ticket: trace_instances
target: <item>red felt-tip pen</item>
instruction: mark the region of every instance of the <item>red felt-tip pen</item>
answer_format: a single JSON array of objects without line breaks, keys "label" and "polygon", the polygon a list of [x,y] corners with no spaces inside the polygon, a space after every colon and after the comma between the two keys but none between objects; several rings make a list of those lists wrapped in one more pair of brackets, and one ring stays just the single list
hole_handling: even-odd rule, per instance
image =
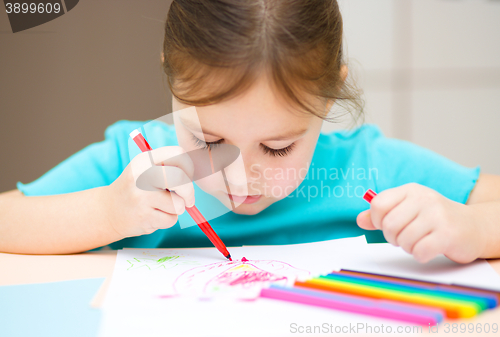
[{"label": "red felt-tip pen", "polygon": [[371,203],[372,199],[377,195],[377,193],[370,189],[368,189],[365,194],[364,193],[363,199],[369,203]]},{"label": "red felt-tip pen", "polygon": [[[228,259],[232,261],[231,256],[226,247],[222,241],[200,212],[194,204],[192,207],[186,207],[186,210],[196,223],[203,232],[217,249]],[[151,151],[152,149],[146,140],[143,136],[138,130],[135,130],[130,133],[130,136],[138,146],[142,152]]]}]

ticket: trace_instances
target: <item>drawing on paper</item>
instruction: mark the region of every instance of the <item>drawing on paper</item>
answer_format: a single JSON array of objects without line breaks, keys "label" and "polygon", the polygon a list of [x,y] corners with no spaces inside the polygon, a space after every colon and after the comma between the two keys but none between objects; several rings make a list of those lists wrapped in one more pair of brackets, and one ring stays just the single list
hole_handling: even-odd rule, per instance
[{"label": "drawing on paper", "polygon": [[178,260],[180,256],[176,255],[171,256],[166,256],[158,258],[159,259],[149,257],[147,258],[133,258],[126,261],[130,264],[126,270],[135,270],[141,268],[152,270],[161,268],[166,269],[170,269],[181,264],[184,265],[189,264],[193,265],[197,265],[200,263],[193,261],[180,261]]},{"label": "drawing on paper", "polygon": [[260,291],[262,287],[270,283],[276,283],[284,285],[293,283],[295,279],[310,276],[308,271],[298,269],[284,262],[271,260],[248,260],[244,258],[239,260],[216,263],[193,268],[183,273],[174,281],[174,287],[178,295],[196,295],[202,297],[223,296],[227,296],[239,298],[249,298],[256,297]]}]

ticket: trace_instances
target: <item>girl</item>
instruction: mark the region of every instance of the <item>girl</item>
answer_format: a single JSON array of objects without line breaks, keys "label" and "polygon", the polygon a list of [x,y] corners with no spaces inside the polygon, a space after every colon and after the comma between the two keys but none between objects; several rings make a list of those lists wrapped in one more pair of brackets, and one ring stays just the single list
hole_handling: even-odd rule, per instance
[{"label": "girl", "polygon": [[[197,227],[180,228],[177,217],[196,202],[201,209],[209,198],[214,197],[233,210],[212,220],[212,224],[226,245],[285,244],[324,240],[365,234],[370,242],[387,242],[401,247],[423,263],[441,253],[462,264],[478,258],[500,257],[500,177],[479,173],[479,168],[465,168],[429,151],[403,141],[385,138],[376,126],[365,125],[351,132],[320,133],[322,122],[331,118],[331,106],[346,104],[354,110],[360,106],[356,91],[346,80],[348,71],[342,56],[342,20],[336,0],[196,0],[174,0],[167,16],[162,60],[172,93],[175,128],[159,123],[148,124],[146,135],[154,150],[149,154],[129,155],[129,132],[143,127],[143,122],[121,121],[107,128],[103,142],[91,145],[64,161],[37,180],[0,196],[0,250],[5,252],[35,254],[53,254],[74,253],[109,245],[113,248],[130,247],[189,247],[210,246],[209,241]],[[185,152],[201,148],[211,152],[224,143],[239,147],[241,160],[228,168],[224,179],[210,176],[200,181],[200,188],[188,182],[167,192],[162,185],[154,192],[137,189],[136,180],[151,153],[154,163],[176,167],[190,177],[196,169],[188,160],[167,160]],[[360,198],[368,187],[380,192],[369,206]]]}]

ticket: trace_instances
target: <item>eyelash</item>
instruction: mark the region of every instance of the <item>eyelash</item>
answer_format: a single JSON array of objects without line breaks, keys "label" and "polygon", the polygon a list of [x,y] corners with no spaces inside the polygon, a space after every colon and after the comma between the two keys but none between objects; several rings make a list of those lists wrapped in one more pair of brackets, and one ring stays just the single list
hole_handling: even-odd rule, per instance
[{"label": "eyelash", "polygon": [[210,148],[211,149],[215,148],[223,142],[223,139],[213,142],[206,142],[200,139],[193,135],[192,136],[192,137],[197,146],[202,148],[206,150]]},{"label": "eyelash", "polygon": [[278,149],[273,149],[261,144],[260,145],[263,150],[265,154],[268,154],[274,157],[284,157],[290,154],[294,148],[295,147],[295,143],[293,143],[288,146],[284,148]]},{"label": "eyelash", "polygon": [[[260,145],[265,154],[268,155],[275,157],[284,157],[290,154],[294,148],[295,147],[295,143],[293,143],[288,146],[284,148],[280,149],[273,149],[261,144]],[[203,141],[196,137],[197,136],[192,135],[193,139],[197,146],[202,148],[206,150],[207,149],[212,149],[216,147],[222,143],[223,139],[213,142],[207,142]]]}]

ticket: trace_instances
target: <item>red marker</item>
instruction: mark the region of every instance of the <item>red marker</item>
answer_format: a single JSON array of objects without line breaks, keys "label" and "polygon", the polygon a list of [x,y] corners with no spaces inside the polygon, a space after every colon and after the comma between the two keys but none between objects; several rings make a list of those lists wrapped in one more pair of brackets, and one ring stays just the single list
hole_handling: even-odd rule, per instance
[{"label": "red marker", "polygon": [[[196,223],[203,232],[209,239],[216,248],[228,259],[232,261],[231,256],[226,247],[222,241],[209,224],[208,222],[199,211],[195,205],[191,207],[186,207],[186,210]],[[143,136],[138,130],[135,130],[130,133],[130,136],[138,146],[142,152],[151,151],[152,149],[146,140]]]},{"label": "red marker", "polygon": [[374,190],[368,189],[365,194],[364,193],[363,199],[369,203],[371,203],[372,199],[378,194],[373,191]]}]

